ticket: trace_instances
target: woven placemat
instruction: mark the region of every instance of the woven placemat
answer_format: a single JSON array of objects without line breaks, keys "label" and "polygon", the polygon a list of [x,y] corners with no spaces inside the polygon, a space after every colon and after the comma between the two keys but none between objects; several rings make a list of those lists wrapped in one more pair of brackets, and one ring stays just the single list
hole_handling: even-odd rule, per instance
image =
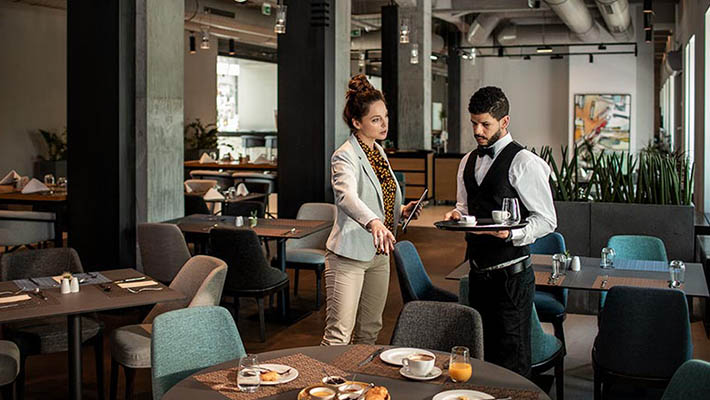
[{"label": "woven placemat", "polygon": [[[22,301],[10,303],[4,303],[0,304],[0,314],[4,311],[10,311],[17,310],[28,309],[50,305],[55,305],[60,303],[52,294],[49,294],[46,290],[42,292],[48,300],[43,300],[43,299],[28,292],[22,292],[17,295],[26,294],[30,296],[30,299]],[[12,297],[7,295],[2,297]]]},{"label": "woven placemat", "polygon": [[[614,286],[627,286],[651,288],[669,288],[669,284],[668,281],[663,280],[640,278],[611,276],[607,278],[607,282],[603,288],[601,286],[603,280],[604,282],[604,276],[598,276],[595,280],[592,287],[596,289],[609,289]],[[684,284],[680,285],[679,289],[684,289]]]},{"label": "woven placemat", "polygon": [[[333,365],[346,371],[390,378],[409,381],[398,372],[402,367],[386,364],[379,357],[375,357],[372,361],[361,367],[357,365],[382,346],[373,345],[356,345],[338,357],[333,361]],[[442,375],[435,379],[421,382],[436,384],[442,384],[446,382],[448,378],[448,374],[444,367],[447,363],[449,359],[449,354],[438,352],[433,352],[436,356],[435,365],[442,370]]]},{"label": "woven placemat", "polygon": [[458,384],[448,383],[444,386],[445,390],[473,390],[483,392],[498,398],[510,397],[511,399],[518,400],[540,400],[540,392],[529,390],[506,388],[493,386],[489,386],[470,384]]},{"label": "woven placemat", "polygon": [[[105,295],[112,298],[130,296],[142,296],[149,295],[157,291],[150,290],[142,291],[138,293],[132,293],[127,290],[127,288],[122,288],[117,285],[119,284],[112,283],[108,283],[104,285],[112,289],[108,291],[102,290]],[[138,287],[132,289],[138,290],[144,288],[155,288],[160,287],[164,289],[168,287],[162,284],[156,281],[157,285]],[[98,288],[101,290],[101,287]]]},{"label": "woven placemat", "polygon": [[554,284],[550,282],[550,278],[552,274],[551,272],[539,271],[535,271],[535,284],[543,286],[558,286],[562,284],[566,277],[566,275],[560,275],[557,279]]},{"label": "woven placemat", "polygon": [[332,375],[345,376],[345,371],[309,357],[301,353],[294,354],[270,360],[260,360],[261,363],[280,364],[287,365],[298,370],[299,376],[294,380],[285,384],[270,386],[261,386],[255,393],[245,393],[238,390],[237,383],[238,368],[236,367],[211,372],[194,376],[196,380],[232,400],[256,400],[276,395],[287,391],[298,390],[310,385],[320,383],[325,373]]}]

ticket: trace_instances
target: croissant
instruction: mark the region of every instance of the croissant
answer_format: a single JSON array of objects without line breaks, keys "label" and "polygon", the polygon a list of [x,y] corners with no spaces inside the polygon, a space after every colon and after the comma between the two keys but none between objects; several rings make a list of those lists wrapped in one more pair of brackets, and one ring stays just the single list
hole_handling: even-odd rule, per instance
[{"label": "croissant", "polygon": [[385,387],[380,386],[376,386],[371,389],[367,392],[365,396],[365,400],[386,400],[390,399],[388,391]]},{"label": "croissant", "polygon": [[278,381],[279,377],[278,373],[273,371],[269,371],[267,372],[262,372],[261,375],[261,380],[267,382]]}]

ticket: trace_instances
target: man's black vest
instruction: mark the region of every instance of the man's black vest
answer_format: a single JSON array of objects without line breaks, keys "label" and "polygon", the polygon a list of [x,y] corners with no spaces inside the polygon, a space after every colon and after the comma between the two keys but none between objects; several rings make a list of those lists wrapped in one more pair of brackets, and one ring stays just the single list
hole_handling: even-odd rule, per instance
[{"label": "man's black vest", "polygon": [[[475,151],[470,154],[464,170],[464,183],[467,193],[467,202],[469,215],[474,215],[477,219],[486,218],[492,218],[492,210],[502,210],[503,198],[518,198],[522,222],[529,216],[529,212],[522,203],[516,190],[509,181],[509,169],[516,154],[525,148],[516,142],[511,142],[498,154],[480,185],[475,180],[475,167],[478,157]],[[488,268],[530,254],[528,246],[515,247],[512,243],[489,235],[478,235],[466,233],[467,246],[467,257],[471,262],[471,270]]]}]

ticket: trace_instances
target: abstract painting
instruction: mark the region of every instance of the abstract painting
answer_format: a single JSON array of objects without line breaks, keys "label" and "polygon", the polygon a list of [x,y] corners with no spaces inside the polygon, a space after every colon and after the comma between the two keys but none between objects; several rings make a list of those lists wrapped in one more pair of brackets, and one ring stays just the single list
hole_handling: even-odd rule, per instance
[{"label": "abstract painting", "polygon": [[574,94],[574,124],[573,141],[580,147],[585,141],[592,144],[594,152],[606,150],[611,151],[630,151],[631,98],[630,94]]}]

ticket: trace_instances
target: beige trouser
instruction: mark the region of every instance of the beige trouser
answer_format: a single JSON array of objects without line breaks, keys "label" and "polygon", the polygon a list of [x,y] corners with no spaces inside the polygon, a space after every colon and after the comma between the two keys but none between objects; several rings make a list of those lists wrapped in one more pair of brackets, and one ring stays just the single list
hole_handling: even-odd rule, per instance
[{"label": "beige trouser", "polygon": [[326,325],[321,345],[345,345],[350,343],[352,337],[352,343],[374,344],[382,327],[382,314],[385,306],[389,284],[389,256],[383,255],[376,255],[372,260],[365,262],[344,257],[328,252],[325,259],[326,309]]}]

